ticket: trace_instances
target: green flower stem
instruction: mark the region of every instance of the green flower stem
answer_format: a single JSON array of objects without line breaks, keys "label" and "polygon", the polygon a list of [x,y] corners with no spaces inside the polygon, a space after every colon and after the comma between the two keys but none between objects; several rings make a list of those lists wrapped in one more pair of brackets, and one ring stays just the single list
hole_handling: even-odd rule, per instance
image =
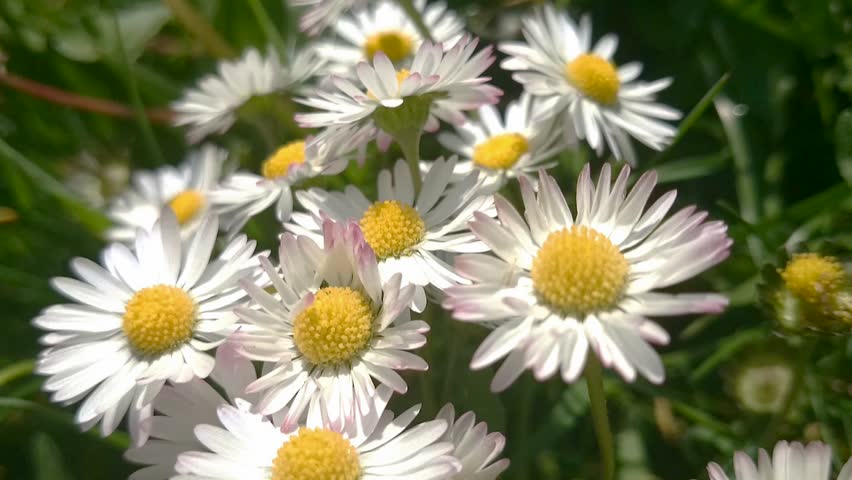
[{"label": "green flower stem", "polygon": [[127,89],[129,93],[136,119],[142,134],[145,143],[151,155],[158,160],[158,164],[165,164],[166,160],[158,144],[145,109],[139,90],[136,78],[134,74],[133,67],[126,51],[123,40],[123,34],[120,27],[115,9],[113,0],[110,4],[112,8],[112,21],[116,39],[116,46]]},{"label": "green flower stem", "polygon": [[409,18],[415,25],[418,31],[423,38],[429,41],[434,41],[420,13],[415,7],[412,0],[398,0],[399,5],[403,8]]},{"label": "green flower stem", "polygon": [[422,183],[422,181],[419,164],[420,160],[420,145],[421,133],[420,129],[399,131],[395,138],[399,144],[411,172],[414,185],[415,193],[419,193]]},{"label": "green flower stem", "polygon": [[601,461],[603,465],[603,480],[615,480],[615,454],[613,438],[608,418],[605,393],[603,386],[603,374],[601,364],[594,354],[590,353],[588,357],[585,372],[593,421],[601,455]]}]

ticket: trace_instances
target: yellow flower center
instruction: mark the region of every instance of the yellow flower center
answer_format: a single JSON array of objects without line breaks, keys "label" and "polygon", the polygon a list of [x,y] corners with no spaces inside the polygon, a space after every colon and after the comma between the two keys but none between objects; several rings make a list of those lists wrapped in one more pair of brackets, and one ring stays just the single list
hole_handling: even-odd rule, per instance
[{"label": "yellow flower center", "polygon": [[473,153],[473,162],[478,166],[496,170],[503,170],[508,169],[515,165],[520,158],[529,151],[529,145],[527,140],[523,135],[515,133],[505,133],[492,136],[492,137],[476,146]]},{"label": "yellow flower center", "polygon": [[169,205],[170,209],[174,212],[179,224],[182,225],[193,219],[199,212],[203,208],[205,201],[204,195],[196,190],[187,190],[178,194],[170,200]]},{"label": "yellow flower center", "polygon": [[265,161],[262,166],[262,172],[263,176],[269,179],[274,179],[282,176],[286,176],[291,166],[304,163],[305,159],[305,142],[301,140],[286,143],[282,146]]},{"label": "yellow flower center", "polygon": [[812,253],[796,254],[781,272],[781,276],[790,292],[802,301],[815,305],[827,301],[841,290],[846,280],[846,275],[843,267],[834,257],[825,257]]},{"label": "yellow flower center", "polygon": [[294,322],[294,341],[299,351],[311,362],[318,365],[330,365],[337,364],[350,360],[359,352],[364,349],[372,336],[374,316],[369,299],[361,293],[347,287],[324,287],[316,293],[314,303],[298,314]]},{"label": "yellow flower center", "polygon": [[394,63],[404,60],[412,54],[414,45],[411,36],[401,31],[393,30],[374,33],[368,37],[364,45],[364,53],[366,57],[371,60],[377,52],[381,51]]},{"label": "yellow flower center", "polygon": [[581,54],[565,66],[565,75],[569,82],[584,95],[602,104],[609,105],[616,103],[620,86],[620,82],[616,68],[612,63],[597,55],[591,54]]},{"label": "yellow flower center", "polygon": [[415,209],[410,206],[394,200],[374,202],[363,215],[359,223],[367,243],[371,246],[378,258],[400,257],[409,253],[411,248],[419,243],[425,236],[425,223]]},{"label": "yellow flower center", "polygon": [[183,290],[177,287],[162,284],[145,288],[136,292],[126,305],[122,325],[123,331],[133,349],[144,355],[155,356],[174,350],[191,339],[196,321],[197,307],[192,298]]},{"label": "yellow flower center", "polygon": [[361,467],[358,453],[351,443],[339,433],[330,430],[320,429],[309,429],[303,427],[294,435],[289,438],[279,449],[272,465],[271,480],[357,480],[361,475]]},{"label": "yellow flower center", "polygon": [[613,307],[623,292],[629,273],[629,264],[618,248],[610,242],[608,238],[592,228],[577,225],[549,234],[533,261],[531,272],[534,290],[542,300],[556,310],[561,312],[581,315]]}]

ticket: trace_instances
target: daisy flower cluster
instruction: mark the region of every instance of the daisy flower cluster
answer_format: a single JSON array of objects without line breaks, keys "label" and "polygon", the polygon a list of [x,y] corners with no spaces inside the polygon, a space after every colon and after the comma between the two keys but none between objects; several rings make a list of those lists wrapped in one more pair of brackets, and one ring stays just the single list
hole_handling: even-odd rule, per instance
[{"label": "daisy flower cluster", "polygon": [[[45,332],[37,368],[54,403],[77,404],[76,422],[109,436],[124,420],[135,442],[125,457],[141,467],[131,479],[374,480],[395,478],[493,480],[510,466],[503,453],[507,438],[452,404],[430,411],[435,401],[419,386],[422,404],[394,414],[393,400],[429,379],[429,370],[442,360],[424,353],[435,325],[478,328],[482,340],[468,361],[474,371],[500,364],[490,376],[493,394],[509,388],[528,370],[536,380],[600,381],[601,366],[628,381],[664,382],[667,374],[657,348],[671,342],[664,317],[721,313],[729,303],[725,295],[682,284],[724,261],[732,250],[726,224],[695,205],[681,205],[676,190],[660,191],[655,170],[643,170],[633,140],[659,151],[673,141],[680,112],[656,100],[672,79],[644,81],[640,62],[615,63],[617,36],[608,33],[593,41],[590,17],[575,18],[549,5],[531,9],[522,22],[522,39],[495,46],[505,57],[495,66],[495,50],[467,31],[463,17],[441,2],[411,1],[295,0],[306,36],[288,51],[250,48],[238,58],[226,60],[173,103],[175,127],[184,127],[190,144],[207,140],[180,165],[133,173],[132,185],[108,206],[108,244],[97,261],[78,257],[69,264],[75,278],[54,278],[50,284],[70,302],[47,307],[32,322]],[[757,468],[740,453],[735,460],[737,479],[827,479],[830,453],[824,445],[782,444],[776,447],[774,462],[762,451]],[[287,114],[283,132],[253,161],[241,161],[222,139],[240,133],[232,127],[252,113],[245,107],[260,96]],[[564,152],[585,148],[599,156],[610,155],[631,165],[592,160],[566,183],[558,169]],[[524,90],[517,98],[507,99],[492,80],[501,67]],[[427,136],[442,154],[423,159],[420,142]],[[718,464],[707,468],[713,480],[728,479]],[[848,464],[838,478],[852,478]]]}]

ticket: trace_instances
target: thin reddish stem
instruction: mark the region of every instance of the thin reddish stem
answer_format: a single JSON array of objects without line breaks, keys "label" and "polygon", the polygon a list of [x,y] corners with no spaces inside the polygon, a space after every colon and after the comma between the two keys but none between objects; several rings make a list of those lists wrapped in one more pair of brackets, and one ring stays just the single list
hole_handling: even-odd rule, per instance
[{"label": "thin reddish stem", "polygon": [[[134,118],[134,111],[127,106],[108,100],[84,96],[72,93],[22,77],[0,70],[0,83],[13,89],[53,103],[80,110],[112,116],[123,118]],[[154,108],[144,110],[150,121],[158,123],[170,123],[173,115],[169,109]]]}]

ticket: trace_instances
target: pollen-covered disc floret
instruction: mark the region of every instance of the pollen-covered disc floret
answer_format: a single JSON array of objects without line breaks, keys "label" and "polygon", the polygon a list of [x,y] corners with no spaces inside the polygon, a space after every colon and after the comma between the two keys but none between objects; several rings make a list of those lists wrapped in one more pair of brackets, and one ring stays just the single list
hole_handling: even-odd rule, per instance
[{"label": "pollen-covered disc floret", "polygon": [[817,305],[826,302],[842,288],[846,280],[846,275],[843,267],[834,257],[826,257],[812,253],[796,254],[781,272],[781,276],[786,286],[794,296],[807,303]]},{"label": "pollen-covered disc floret", "polygon": [[566,64],[565,73],[568,80],[583,94],[603,104],[612,105],[617,101],[619,88],[621,83],[615,66],[609,61],[596,54],[581,54]]},{"label": "pollen-covered disc floret", "polygon": [[404,32],[396,30],[376,32],[368,37],[364,43],[364,56],[371,61],[375,54],[380,51],[385,53],[391,61],[395,63],[405,59],[413,53],[414,42],[410,35]]},{"label": "pollen-covered disc floret", "polygon": [[363,294],[349,287],[325,287],[317,292],[313,304],[298,314],[294,322],[294,340],[299,351],[313,364],[332,365],[350,360],[356,354],[365,348],[372,335],[373,314],[369,299]]},{"label": "pollen-covered disc floret", "polygon": [[533,261],[531,272],[534,289],[544,302],[561,311],[584,314],[606,309],[615,305],[621,295],[626,284],[630,265],[617,247],[605,236],[590,227],[576,225],[551,233],[546,239]]},{"label": "pollen-covered disc floret", "polygon": [[182,192],[177,195],[169,202],[169,206],[175,215],[180,225],[184,225],[195,217],[204,207],[205,199],[204,195],[199,191],[190,189]]},{"label": "pollen-covered disc floret", "polygon": [[122,328],[131,346],[139,353],[149,356],[159,355],[175,349],[188,341],[192,336],[196,320],[197,307],[194,301],[183,289],[169,285],[156,285],[137,291],[126,305],[122,324]]},{"label": "pollen-covered disc floret", "polygon": [[413,207],[396,200],[387,200],[373,203],[362,216],[359,223],[366,241],[374,250],[378,258],[398,257],[405,254],[422,240],[426,230],[424,221]]},{"label": "pollen-covered disc floret", "polygon": [[274,179],[282,176],[286,176],[291,166],[303,164],[305,160],[305,143],[302,139],[288,143],[282,146],[265,161],[262,166],[262,175],[268,179]]},{"label": "pollen-covered disc floret", "polygon": [[472,159],[476,165],[494,170],[504,170],[514,166],[523,155],[529,151],[529,144],[526,137],[518,133],[504,133],[493,136],[484,142],[478,145],[474,149]]},{"label": "pollen-covered disc floret", "polygon": [[271,474],[271,480],[356,480],[360,478],[361,470],[358,452],[352,444],[338,432],[319,428],[315,429],[301,428],[298,433],[291,437],[281,446],[273,462]]}]

